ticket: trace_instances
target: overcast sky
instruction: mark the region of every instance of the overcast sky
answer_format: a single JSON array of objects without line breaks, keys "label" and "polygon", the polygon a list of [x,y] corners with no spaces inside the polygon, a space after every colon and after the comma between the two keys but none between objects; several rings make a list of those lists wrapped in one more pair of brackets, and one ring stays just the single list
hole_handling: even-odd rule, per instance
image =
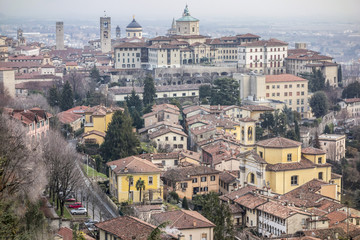
[{"label": "overcast sky", "polygon": [[73,19],[92,20],[104,15],[104,11],[115,20],[122,20],[131,19],[133,14],[138,19],[143,21],[150,20],[166,20],[180,17],[187,2],[191,15],[199,19],[211,22],[220,20],[224,21],[232,19],[262,20],[266,19],[277,20],[283,20],[290,19],[294,20],[329,21],[335,21],[358,22],[360,19],[360,0],[245,0],[222,0],[218,1],[212,0],[187,0],[182,1],[166,0],[131,0],[129,1],[119,0],[12,0],[0,0],[0,14],[4,17],[18,18],[22,17],[39,19],[43,18],[60,20]]}]

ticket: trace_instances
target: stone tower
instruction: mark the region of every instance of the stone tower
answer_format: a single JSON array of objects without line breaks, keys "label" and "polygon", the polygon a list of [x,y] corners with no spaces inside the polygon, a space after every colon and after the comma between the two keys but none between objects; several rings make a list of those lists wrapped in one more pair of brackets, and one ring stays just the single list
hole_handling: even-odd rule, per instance
[{"label": "stone tower", "polygon": [[168,29],[168,36],[176,35],[176,30],[177,32],[176,28],[176,24],[175,19],[173,19],[172,24],[170,29]]},{"label": "stone tower", "polygon": [[119,26],[117,26],[116,29],[116,39],[119,40],[121,36],[121,31]]},{"label": "stone tower", "polygon": [[23,31],[20,27],[17,31],[17,38],[19,46],[23,46],[26,45],[26,40],[24,36],[23,35]]},{"label": "stone tower", "polygon": [[64,50],[64,27],[63,22],[56,22],[56,50]]},{"label": "stone tower", "polygon": [[100,37],[101,49],[102,53],[106,53],[111,52],[111,17],[100,17]]}]

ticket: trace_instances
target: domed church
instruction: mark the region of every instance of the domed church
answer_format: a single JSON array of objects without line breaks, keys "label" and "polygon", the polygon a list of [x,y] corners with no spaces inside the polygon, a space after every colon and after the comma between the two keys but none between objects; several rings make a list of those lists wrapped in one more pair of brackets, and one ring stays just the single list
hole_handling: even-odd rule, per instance
[{"label": "domed church", "polygon": [[135,20],[135,16],[133,16],[133,20],[132,21],[126,28],[126,37],[129,38],[142,38],[142,26]]}]

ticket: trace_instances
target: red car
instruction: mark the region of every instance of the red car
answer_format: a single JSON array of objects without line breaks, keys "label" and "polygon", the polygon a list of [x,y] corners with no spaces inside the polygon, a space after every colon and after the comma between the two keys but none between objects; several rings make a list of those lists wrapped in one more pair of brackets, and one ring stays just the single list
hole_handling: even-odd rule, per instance
[{"label": "red car", "polygon": [[74,198],[69,198],[64,201],[68,202],[76,202],[76,199]]},{"label": "red car", "polygon": [[82,202],[76,202],[73,204],[69,205],[69,208],[79,208],[83,207],[81,203]]}]

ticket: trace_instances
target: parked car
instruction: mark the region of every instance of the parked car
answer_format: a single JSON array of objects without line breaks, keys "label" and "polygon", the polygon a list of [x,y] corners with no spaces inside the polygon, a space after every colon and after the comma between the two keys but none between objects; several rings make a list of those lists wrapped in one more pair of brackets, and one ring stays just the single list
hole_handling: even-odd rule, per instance
[{"label": "parked car", "polygon": [[74,215],[87,214],[87,212],[86,208],[79,208],[71,210],[71,214]]},{"label": "parked car", "polygon": [[76,199],[74,198],[68,198],[64,201],[69,202],[76,202]]},{"label": "parked car", "polygon": [[86,227],[91,228],[89,227],[94,227],[94,224],[98,223],[100,221],[94,220],[88,219],[90,220],[88,220],[85,222],[84,223]]},{"label": "parked car", "polygon": [[82,208],[83,207],[81,203],[82,202],[76,202],[73,204],[69,205],[69,208]]}]

